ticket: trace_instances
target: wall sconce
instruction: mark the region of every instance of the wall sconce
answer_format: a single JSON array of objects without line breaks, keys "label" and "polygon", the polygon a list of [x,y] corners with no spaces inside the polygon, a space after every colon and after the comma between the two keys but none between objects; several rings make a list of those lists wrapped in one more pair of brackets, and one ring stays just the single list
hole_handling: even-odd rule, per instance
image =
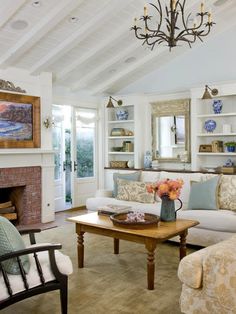
[{"label": "wall sconce", "polygon": [[218,89],[214,88],[215,89],[211,89],[208,85],[205,85],[205,89],[204,93],[202,97],[202,99],[212,99],[212,96],[214,96],[218,95]]},{"label": "wall sconce", "polygon": [[117,106],[121,106],[123,102],[122,100],[117,100],[111,96],[110,95],[108,103],[106,107],[109,108],[113,108],[114,106],[113,102],[111,101],[113,100],[119,105]]},{"label": "wall sconce", "polygon": [[44,119],[43,124],[46,129],[48,129],[54,126],[55,124],[53,118],[49,117],[48,117]]}]

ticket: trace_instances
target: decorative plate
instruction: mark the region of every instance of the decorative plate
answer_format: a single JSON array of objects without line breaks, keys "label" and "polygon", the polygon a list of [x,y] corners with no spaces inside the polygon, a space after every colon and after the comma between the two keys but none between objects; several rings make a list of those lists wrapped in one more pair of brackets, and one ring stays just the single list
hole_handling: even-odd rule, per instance
[{"label": "decorative plate", "polygon": [[215,130],[216,126],[216,121],[212,120],[209,120],[205,121],[204,125],[204,129],[208,132],[213,132]]},{"label": "decorative plate", "polygon": [[158,227],[158,222],[160,221],[160,217],[156,215],[152,214],[145,213],[144,220],[144,221],[135,222],[126,220],[129,213],[122,213],[118,214],[115,214],[110,216],[110,218],[115,226],[131,229],[145,229],[149,228]]}]

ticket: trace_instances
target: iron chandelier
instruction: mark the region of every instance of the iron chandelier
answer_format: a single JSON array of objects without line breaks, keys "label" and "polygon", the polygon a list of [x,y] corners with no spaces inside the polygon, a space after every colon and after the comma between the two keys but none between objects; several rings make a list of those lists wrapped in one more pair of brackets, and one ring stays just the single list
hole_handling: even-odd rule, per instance
[{"label": "iron chandelier", "polygon": [[[206,36],[210,33],[211,27],[215,24],[212,20],[212,16],[211,12],[206,11],[203,0],[200,5],[200,12],[196,13],[196,18],[193,20],[190,13],[186,15],[185,8],[186,0],[169,0],[169,7],[166,3],[164,6],[166,8],[162,8],[160,0],[157,0],[157,4],[149,3],[157,13],[157,21],[153,22],[153,16],[149,15],[148,14],[147,6],[144,6],[144,15],[139,18],[143,23],[143,27],[138,26],[137,18],[134,19],[134,26],[130,29],[135,31],[135,35],[138,39],[143,40],[143,45],[146,44],[153,50],[155,44],[159,44],[166,42],[170,49],[176,46],[178,42],[184,42],[188,43],[190,47],[198,39],[202,41],[202,37]],[[165,12],[165,17],[163,16]]]}]

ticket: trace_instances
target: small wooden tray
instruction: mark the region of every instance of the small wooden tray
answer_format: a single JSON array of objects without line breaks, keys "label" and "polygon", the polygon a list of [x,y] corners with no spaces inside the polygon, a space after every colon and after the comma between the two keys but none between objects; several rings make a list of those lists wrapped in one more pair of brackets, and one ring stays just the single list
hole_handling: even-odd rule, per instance
[{"label": "small wooden tray", "polygon": [[110,216],[110,218],[115,226],[131,229],[145,229],[149,228],[158,227],[158,222],[160,221],[160,217],[156,215],[152,214],[145,213],[145,218],[144,216],[145,221],[138,222],[134,222],[126,221],[127,215],[127,213],[121,213],[119,214],[115,214]]}]

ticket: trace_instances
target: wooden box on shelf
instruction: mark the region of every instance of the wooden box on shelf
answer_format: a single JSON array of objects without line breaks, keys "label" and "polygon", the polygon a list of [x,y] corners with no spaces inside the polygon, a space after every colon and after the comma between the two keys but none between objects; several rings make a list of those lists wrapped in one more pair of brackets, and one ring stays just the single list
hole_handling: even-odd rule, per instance
[{"label": "wooden box on shelf", "polygon": [[236,173],[236,167],[234,166],[230,167],[222,166],[221,169],[222,174],[223,173],[232,174]]},{"label": "wooden box on shelf", "polygon": [[212,152],[212,145],[200,145],[199,148],[199,152]]},{"label": "wooden box on shelf", "polygon": [[127,163],[129,161],[110,161],[110,167],[113,168],[128,168]]}]

